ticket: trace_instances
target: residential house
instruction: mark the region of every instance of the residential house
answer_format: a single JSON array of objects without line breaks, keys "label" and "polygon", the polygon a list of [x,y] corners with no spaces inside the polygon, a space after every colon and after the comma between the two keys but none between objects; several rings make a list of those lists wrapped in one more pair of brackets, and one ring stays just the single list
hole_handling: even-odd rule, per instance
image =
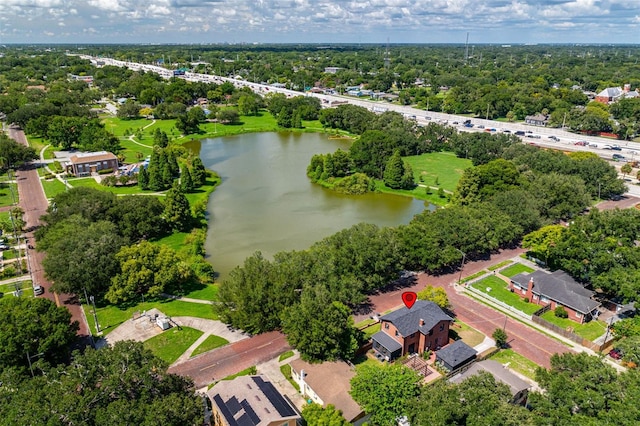
[{"label": "residential house", "polygon": [[596,101],[601,103],[608,104],[616,102],[621,99],[628,98],[635,98],[640,97],[640,94],[637,89],[633,91],[630,90],[631,87],[630,84],[625,84],[622,88],[618,87],[606,88],[597,94],[595,98]]},{"label": "residential house", "polygon": [[474,363],[465,371],[450,378],[448,382],[455,383],[459,383],[469,378],[482,372],[486,372],[492,375],[497,382],[502,383],[508,386],[512,396],[511,403],[518,405],[526,405],[529,390],[532,386],[510,371],[503,365],[493,360],[486,360]]},{"label": "residential house", "polygon": [[353,423],[363,419],[365,414],[358,404],[354,401],[349,392],[351,388],[350,381],[355,375],[354,369],[348,364],[342,361],[332,362],[326,362],[319,364],[311,364],[300,359],[290,362],[292,377],[300,387],[300,391],[310,402],[314,402],[325,407],[330,404],[342,412],[343,417],[348,421]]},{"label": "residential house", "polygon": [[212,404],[212,426],[295,426],[297,420],[301,419],[300,415],[290,403],[278,392],[274,386],[265,376],[259,375],[255,376],[241,376],[229,381],[220,381],[206,393]]},{"label": "residential house", "polygon": [[336,74],[338,71],[344,69],[340,67],[325,67],[324,69],[324,73],[332,74]]},{"label": "residential house", "polygon": [[422,353],[430,349],[436,349],[447,344],[449,340],[449,327],[453,319],[434,303],[429,301],[417,300],[411,309],[404,307],[381,317],[381,331],[372,336],[374,351],[389,361],[409,353]]},{"label": "residential house", "polygon": [[525,123],[528,124],[536,126],[546,126],[548,123],[549,116],[547,115],[540,114],[536,114],[534,115],[526,116],[525,119]]},{"label": "residential house", "polygon": [[101,170],[110,169],[114,171],[118,169],[118,161],[116,156],[112,153],[104,151],[98,151],[100,152],[79,153],[70,157],[68,162],[65,164],[67,173],[77,176],[86,176]]},{"label": "residential house", "polygon": [[511,278],[509,289],[522,297],[528,298],[529,302],[542,306],[550,305],[550,310],[560,306],[564,307],[569,314],[568,318],[579,323],[584,323],[598,316],[598,308],[601,303],[593,299],[595,292],[587,289],[562,270],[558,270],[552,273],[537,271],[529,274],[521,273]]},{"label": "residential house", "polygon": [[476,359],[477,354],[476,350],[469,346],[463,340],[458,340],[435,352],[436,356],[436,361],[442,364],[447,369],[450,371],[455,371]]}]

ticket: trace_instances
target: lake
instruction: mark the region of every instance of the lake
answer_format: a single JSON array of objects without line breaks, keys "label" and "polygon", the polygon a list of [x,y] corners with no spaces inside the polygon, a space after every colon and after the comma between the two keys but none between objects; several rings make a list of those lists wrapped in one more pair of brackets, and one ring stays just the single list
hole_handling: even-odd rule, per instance
[{"label": "lake", "polygon": [[256,251],[261,251],[265,257],[270,258],[279,251],[301,250],[309,247],[315,242],[360,222],[373,223],[380,226],[394,226],[408,223],[414,215],[425,210],[425,202],[407,197],[377,193],[355,196],[340,194],[312,183],[306,175],[306,168],[314,154],[333,152],[339,148],[347,150],[351,142],[343,140],[332,140],[322,133],[255,133],[190,142],[186,146],[199,154],[206,168],[218,172],[223,182],[210,197],[208,205],[208,231],[206,245],[208,259],[223,280],[235,266],[242,264],[246,258]]}]

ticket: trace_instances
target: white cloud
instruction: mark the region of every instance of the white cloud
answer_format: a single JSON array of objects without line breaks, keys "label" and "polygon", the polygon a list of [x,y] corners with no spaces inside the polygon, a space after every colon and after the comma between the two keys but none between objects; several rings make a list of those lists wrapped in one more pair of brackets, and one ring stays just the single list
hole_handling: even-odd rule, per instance
[{"label": "white cloud", "polygon": [[[383,42],[389,37],[393,42],[444,42],[459,41],[468,30],[478,41],[537,42],[536,37],[543,36],[543,41],[639,42],[637,27],[640,22],[640,0],[328,0],[0,0],[0,17],[7,17],[16,30],[15,42],[26,41],[50,42],[52,38],[61,42],[76,41],[74,34],[92,34],[92,38],[86,41],[131,42],[132,33],[151,41],[163,42],[226,40],[255,41],[257,34],[260,41],[321,42],[328,40]],[[185,31],[185,27],[201,34],[201,40],[186,37],[180,40],[164,38],[173,31]],[[610,23],[613,28],[607,32],[593,33],[580,30]],[[53,32],[49,38],[37,40],[38,35],[30,32],[35,22],[42,31]],[[65,18],[64,34],[57,24],[60,18]],[[21,34],[33,38],[22,40]],[[164,28],[159,35],[158,25]],[[68,32],[70,39],[63,39]]]}]

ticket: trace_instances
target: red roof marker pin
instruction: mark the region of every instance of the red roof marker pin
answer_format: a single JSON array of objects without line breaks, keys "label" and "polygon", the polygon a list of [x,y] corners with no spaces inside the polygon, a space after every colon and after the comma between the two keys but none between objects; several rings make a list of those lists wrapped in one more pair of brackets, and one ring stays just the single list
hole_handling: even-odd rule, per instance
[{"label": "red roof marker pin", "polygon": [[417,299],[417,294],[414,292],[407,291],[409,292],[406,292],[402,293],[402,299],[405,305],[408,309],[411,309]]}]

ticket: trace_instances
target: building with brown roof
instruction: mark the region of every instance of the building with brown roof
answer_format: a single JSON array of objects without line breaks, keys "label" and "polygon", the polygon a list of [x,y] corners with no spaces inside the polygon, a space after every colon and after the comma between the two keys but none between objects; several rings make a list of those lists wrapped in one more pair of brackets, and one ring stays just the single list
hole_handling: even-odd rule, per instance
[{"label": "building with brown roof", "polygon": [[326,362],[319,364],[311,364],[300,359],[290,362],[292,377],[300,387],[300,391],[310,402],[314,402],[325,407],[330,404],[342,412],[343,418],[352,423],[363,418],[365,414],[358,404],[354,401],[350,394],[350,380],[355,376],[355,372],[351,366],[344,362]]},{"label": "building with brown roof", "polygon": [[220,381],[208,391],[207,395],[212,403],[212,426],[296,426],[296,421],[301,418],[299,414],[290,403],[280,394],[266,377],[260,375],[256,376],[241,376],[229,381]]},{"label": "building with brown roof", "polygon": [[112,153],[105,151],[82,153],[71,156],[66,164],[65,163],[67,173],[77,176],[87,176],[92,173],[96,173],[101,170],[107,169],[116,170],[118,169],[118,161],[116,156]]}]

